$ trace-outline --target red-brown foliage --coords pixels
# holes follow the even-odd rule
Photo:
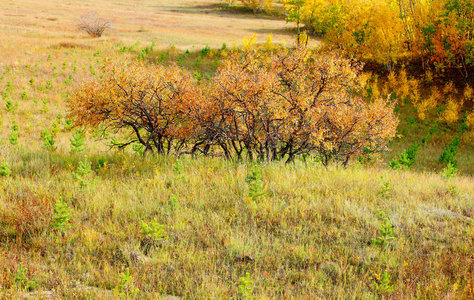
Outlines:
[[[234,54],[220,66],[215,75],[208,83],[197,84],[189,73],[177,67],[149,66],[136,62],[123,66],[112,64],[106,67],[101,78],[84,83],[74,94],[70,103],[71,116],[77,124],[95,126],[102,124],[115,129],[129,128],[134,136],[118,146],[122,147],[137,142],[142,144],[146,150],[169,153],[173,147],[178,151],[191,144],[190,153],[202,152],[207,155],[218,149],[228,158],[233,157],[266,160],[285,159],[290,162],[298,155],[316,152],[326,166],[333,157],[346,165],[351,157],[383,150],[387,143],[395,134],[398,120],[393,113],[393,105],[381,98],[369,103],[357,97],[354,92],[359,88],[357,78],[360,67],[336,55],[317,56],[305,48],[293,50],[281,50],[274,54],[265,54],[255,51]]]

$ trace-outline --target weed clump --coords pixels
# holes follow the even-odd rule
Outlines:
[[[91,36],[92,37],[101,37],[105,31],[110,29],[112,25],[112,22],[99,17],[95,14],[92,14],[81,17],[80,21],[77,27],[80,30],[85,32]]]

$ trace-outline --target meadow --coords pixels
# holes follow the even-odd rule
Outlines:
[[[0,3],[0,92],[2,97],[0,112],[0,298],[100,299],[303,298],[307,299],[348,298],[376,299],[389,298],[470,299],[474,294],[474,220],[474,165],[472,128],[463,133],[456,154],[457,168],[441,163],[439,157],[458,132],[459,123],[447,124],[430,119],[420,120],[414,107],[409,104],[400,107],[398,135],[389,145],[390,150],[368,162],[355,160],[346,168],[331,164],[325,168],[316,157],[299,158],[288,165],[284,161],[262,162],[227,160],[222,157],[143,155],[140,148],[110,149],[111,137],[105,139],[100,130],[76,128],[70,119],[68,105],[71,93],[83,80],[100,75],[101,67],[111,58],[117,61],[141,60],[153,65],[178,64],[201,80],[213,75],[217,66],[233,48],[249,42],[256,33],[254,44],[291,46],[295,40],[293,26],[273,15],[254,15],[244,11],[228,9],[218,1],[92,1],[68,2],[52,0],[31,1],[21,0]],[[76,28],[79,17],[94,11],[114,23],[112,29],[100,38],[91,38]],[[420,142],[430,132],[429,138],[421,145],[410,167],[390,168],[390,162],[399,158],[414,142]],[[321,41],[314,38],[310,46],[318,47]]]

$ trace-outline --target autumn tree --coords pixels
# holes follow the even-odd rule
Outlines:
[[[474,65],[473,19],[474,7],[473,0],[322,0],[283,0],[287,16],[292,16],[296,10],[298,18],[291,18],[299,26],[300,21],[313,33],[321,35],[334,47],[344,50],[360,59],[370,60],[386,66],[389,72],[400,61],[421,61],[424,69],[433,68],[439,72],[449,69],[458,69],[466,79],[469,75],[469,71]]]
[[[100,77],[95,77],[82,83],[72,95],[69,105],[71,118],[76,125],[94,127],[101,125],[106,128],[118,131],[125,130],[129,134],[125,142],[116,142],[115,145],[121,148],[134,143],[138,143],[144,146],[145,152],[150,151],[162,154],[170,152],[174,146],[179,148],[184,145],[194,128],[192,120],[193,115],[199,111],[198,102],[201,97],[198,89],[192,76],[178,67],[149,66],[139,62],[131,62],[126,64],[108,63],[103,69]]]
[[[84,83],[73,92],[70,104],[70,116],[78,126],[103,126],[115,130],[124,130],[130,134],[125,142],[115,144],[122,148],[133,143],[140,143],[148,151],[165,154],[174,149],[179,153],[222,154],[228,158],[267,160],[285,159],[288,163],[303,154],[316,154],[326,166],[333,158],[346,166],[350,158],[384,150],[387,143],[394,135],[398,121],[393,112],[393,105],[384,100],[376,99],[369,103],[354,95],[359,86],[357,78],[361,65],[334,54],[319,55],[302,47],[294,50],[284,49],[269,51],[252,50],[235,52],[224,61],[210,80],[197,83],[190,74],[175,66],[149,66],[136,62],[122,65],[111,63],[105,67],[101,75]]]
[[[327,165],[331,159],[339,159],[345,166],[351,157],[364,154],[364,150],[381,151],[394,135],[398,121],[393,114],[393,106],[386,101],[378,99],[372,103],[367,103],[352,95],[351,91],[358,88],[356,80],[360,65],[353,66],[350,61],[333,54],[329,56],[318,56],[303,48],[290,51],[282,50],[273,55],[267,56],[254,51],[234,55],[219,69],[211,84],[209,100],[216,111],[212,114],[212,121],[207,122],[205,139],[216,141],[229,158],[234,152],[239,158],[244,153],[251,159],[271,160],[284,158],[291,162],[297,155],[315,152],[322,158],[323,163]]]

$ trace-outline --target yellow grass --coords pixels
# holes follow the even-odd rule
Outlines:
[[[219,10],[216,1],[99,1],[20,0],[0,2],[0,173],[6,165],[12,174],[0,176],[0,299],[55,297],[62,299],[130,298],[155,299],[169,295],[192,299],[213,298],[297,298],[312,299],[437,298],[470,299],[474,293],[472,259],[473,255],[474,179],[467,174],[448,179],[434,172],[395,171],[380,167],[366,167],[355,163],[347,170],[332,166],[328,169],[313,161],[285,165],[279,162],[260,165],[265,187],[263,197],[252,201],[246,177],[250,169],[246,162],[232,162],[217,158],[142,157],[132,151],[110,152],[103,141],[95,141],[92,132],[87,133],[85,153],[71,153],[70,139],[74,131],[66,127],[66,102],[69,89],[96,70],[107,57],[126,60],[154,41],[162,51],[175,51],[170,46],[191,51],[189,65],[194,65],[196,53],[206,45],[213,47],[240,45],[244,37],[258,32],[258,41],[264,42],[271,31],[274,42],[291,44],[294,39],[286,30],[289,26],[282,21]],[[78,17],[93,11],[114,22],[114,30],[96,40],[75,29]],[[69,207],[70,219],[64,222],[71,227],[61,232],[52,225],[60,214],[55,208],[61,199]],[[40,134],[44,129],[51,130],[57,119],[56,151],[45,150]],[[155,220],[164,230],[163,239],[143,234],[143,223],[152,225]],[[395,232],[387,234],[390,241],[381,243],[383,225],[389,222]],[[10,144],[13,124],[18,125],[18,145]],[[90,175],[81,175],[80,163],[92,166]],[[121,47],[132,45],[141,41],[134,51],[119,52]],[[7,109],[7,100],[11,101],[13,109]],[[145,252],[147,243],[153,246]],[[154,51],[158,58],[163,52]]]

